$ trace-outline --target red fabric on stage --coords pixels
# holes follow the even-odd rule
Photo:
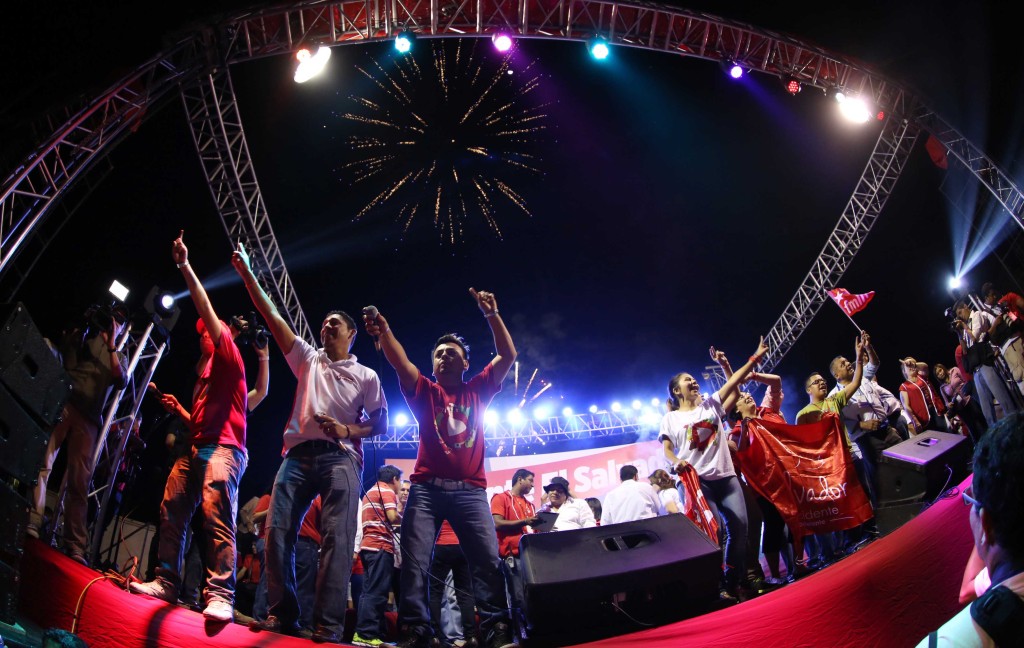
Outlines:
[[[714,543],[718,544],[718,523],[707,502],[700,488],[699,481],[696,470],[688,464],[679,474],[681,484],[686,493],[686,500],[684,506],[684,514],[700,528]]]
[[[762,597],[708,615],[585,645],[608,647],[706,646],[747,648],[752,645],[797,647],[844,646],[911,646],[957,612],[961,576],[973,543],[968,523],[968,510],[958,497],[942,500],[901,528],[833,566]],[[95,583],[84,596],[77,633],[93,648],[144,646],[223,648],[249,646],[310,647],[309,641],[267,633],[254,633],[237,624],[206,624],[200,614],[152,599],[126,593],[106,581]],[[89,582],[100,575],[34,540],[29,541],[22,563],[21,612],[39,626],[70,629],[76,603]]]
[[[763,419],[749,419],[746,423],[750,444],[738,452],[744,476],[753,489],[774,504],[794,534],[799,538],[809,534],[851,529],[869,520],[873,515],[870,503],[858,480],[846,439],[844,425],[835,414],[827,413],[818,422],[800,425],[791,425]]]

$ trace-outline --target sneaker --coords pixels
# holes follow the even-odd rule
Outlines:
[[[233,608],[232,604],[224,600],[216,598],[211,598],[202,613],[205,618],[213,621],[222,622],[231,622],[233,619]]]
[[[297,636],[301,629],[295,620],[289,623],[283,621],[274,615],[270,615],[267,619],[260,621],[254,621],[248,625],[250,630],[259,631],[265,631],[292,636]]]
[[[167,583],[159,579],[148,582],[142,583],[133,582],[129,586],[129,590],[134,593],[144,595],[163,600],[169,603],[176,603],[177,599],[177,591]]]
[[[362,646],[374,648],[381,647],[391,647],[395,644],[388,643],[378,638],[365,638],[360,636],[358,632],[353,635],[351,643],[356,646]]]
[[[499,622],[493,626],[488,643],[488,648],[512,648],[518,645],[515,641],[510,628],[508,624]]]
[[[780,577],[773,577],[769,576],[763,581],[766,586],[772,587],[776,587],[784,585],[787,581]]]
[[[719,592],[719,597],[720,601],[727,603],[737,603],[739,599],[735,595],[728,590],[723,588]]]

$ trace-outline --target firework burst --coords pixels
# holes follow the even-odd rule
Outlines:
[[[367,96],[351,96],[355,107],[341,117],[360,124],[359,132],[348,139],[356,158],[342,167],[354,183],[367,183],[378,193],[354,216],[356,221],[376,212],[392,213],[406,235],[412,225],[428,216],[444,241],[454,244],[462,240],[470,224],[479,217],[496,237],[503,238],[498,216],[508,210],[532,217],[523,195],[515,187],[522,179],[541,175],[536,149],[546,129],[544,106],[533,100],[541,77],[532,71],[534,62],[514,71],[512,53],[477,55],[477,39],[436,39],[418,61],[413,55],[371,58],[366,66],[355,66],[373,84]]]

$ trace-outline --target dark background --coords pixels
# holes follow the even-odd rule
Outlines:
[[[232,70],[246,131],[264,198],[294,286],[315,332],[326,310],[377,305],[422,371],[429,371],[430,344],[444,331],[459,330],[474,346],[471,371],[483,366],[492,350],[488,329],[466,289],[493,290],[520,352],[522,381],[536,368],[555,409],[664,398],[667,379],[678,371],[700,372],[712,343],[741,365],[790,299],[837,221],[877,139],[880,123],[852,127],[813,89],[790,98],[775,78],[757,75],[735,84],[714,63],[616,47],[609,61],[596,65],[579,42],[520,41],[516,61],[535,61],[548,129],[538,141],[544,175],[517,183],[533,217],[527,217],[507,203],[496,202],[503,238],[494,237],[480,220],[471,222],[464,241],[452,247],[421,216],[405,237],[386,209],[353,223],[353,216],[376,191],[351,186],[342,167],[354,157],[346,142],[359,126],[339,116],[353,108],[350,96],[374,91],[353,65],[390,56],[390,44],[335,47],[327,76],[302,87],[290,81],[292,62],[282,57],[246,63]],[[221,317],[252,309],[229,263],[230,247],[206,186],[180,103],[176,98],[109,155],[114,169],[52,244],[18,294],[45,335],[54,336],[90,303],[102,301],[115,277],[130,287],[136,308],[152,285],[183,291],[184,284],[170,257],[170,242],[183,228],[191,259]],[[1008,19],[994,3],[912,2],[830,9],[818,3],[699,2],[680,5],[775,30],[868,64],[913,89],[1013,177],[1020,176],[1021,57]],[[877,291],[874,301],[855,319],[872,335],[883,362],[880,383],[894,390],[900,381],[896,360],[906,355],[951,365],[954,342],[942,312],[952,302],[945,281],[964,254],[963,232],[977,205],[972,195],[942,189],[946,174],[929,161],[922,138],[877,224],[840,284],[854,293]],[[28,121],[76,96],[92,96],[161,50],[163,38],[202,18],[246,4],[186,2],[160,6],[97,2],[40,4],[13,8],[3,29],[3,161],[10,170],[27,154]],[[270,397],[249,419],[250,465],[243,484],[243,500],[265,486],[276,468],[295,383],[276,346],[272,351]],[[851,353],[856,329],[828,302],[776,371],[785,378],[787,417],[804,404],[803,379],[810,371],[826,371],[832,356]],[[170,351],[154,377],[162,389],[188,401],[198,351],[194,308],[186,297]],[[1007,266],[988,256],[966,275],[973,288],[988,280],[1019,291],[1019,265],[1007,239],[1000,239]],[[352,351],[382,375],[392,415],[406,410],[392,372],[362,333]],[[981,211],[1014,238],[1020,230],[1004,213],[990,207]],[[147,400],[143,408],[146,432],[162,412]],[[160,441],[151,439],[148,461],[158,463]],[[501,411],[516,399],[506,393]],[[253,377],[256,358],[246,354]]]

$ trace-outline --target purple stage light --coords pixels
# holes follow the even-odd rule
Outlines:
[[[511,49],[513,42],[511,37],[506,34],[495,34],[492,38],[492,42],[496,50],[503,53],[508,51]]]

